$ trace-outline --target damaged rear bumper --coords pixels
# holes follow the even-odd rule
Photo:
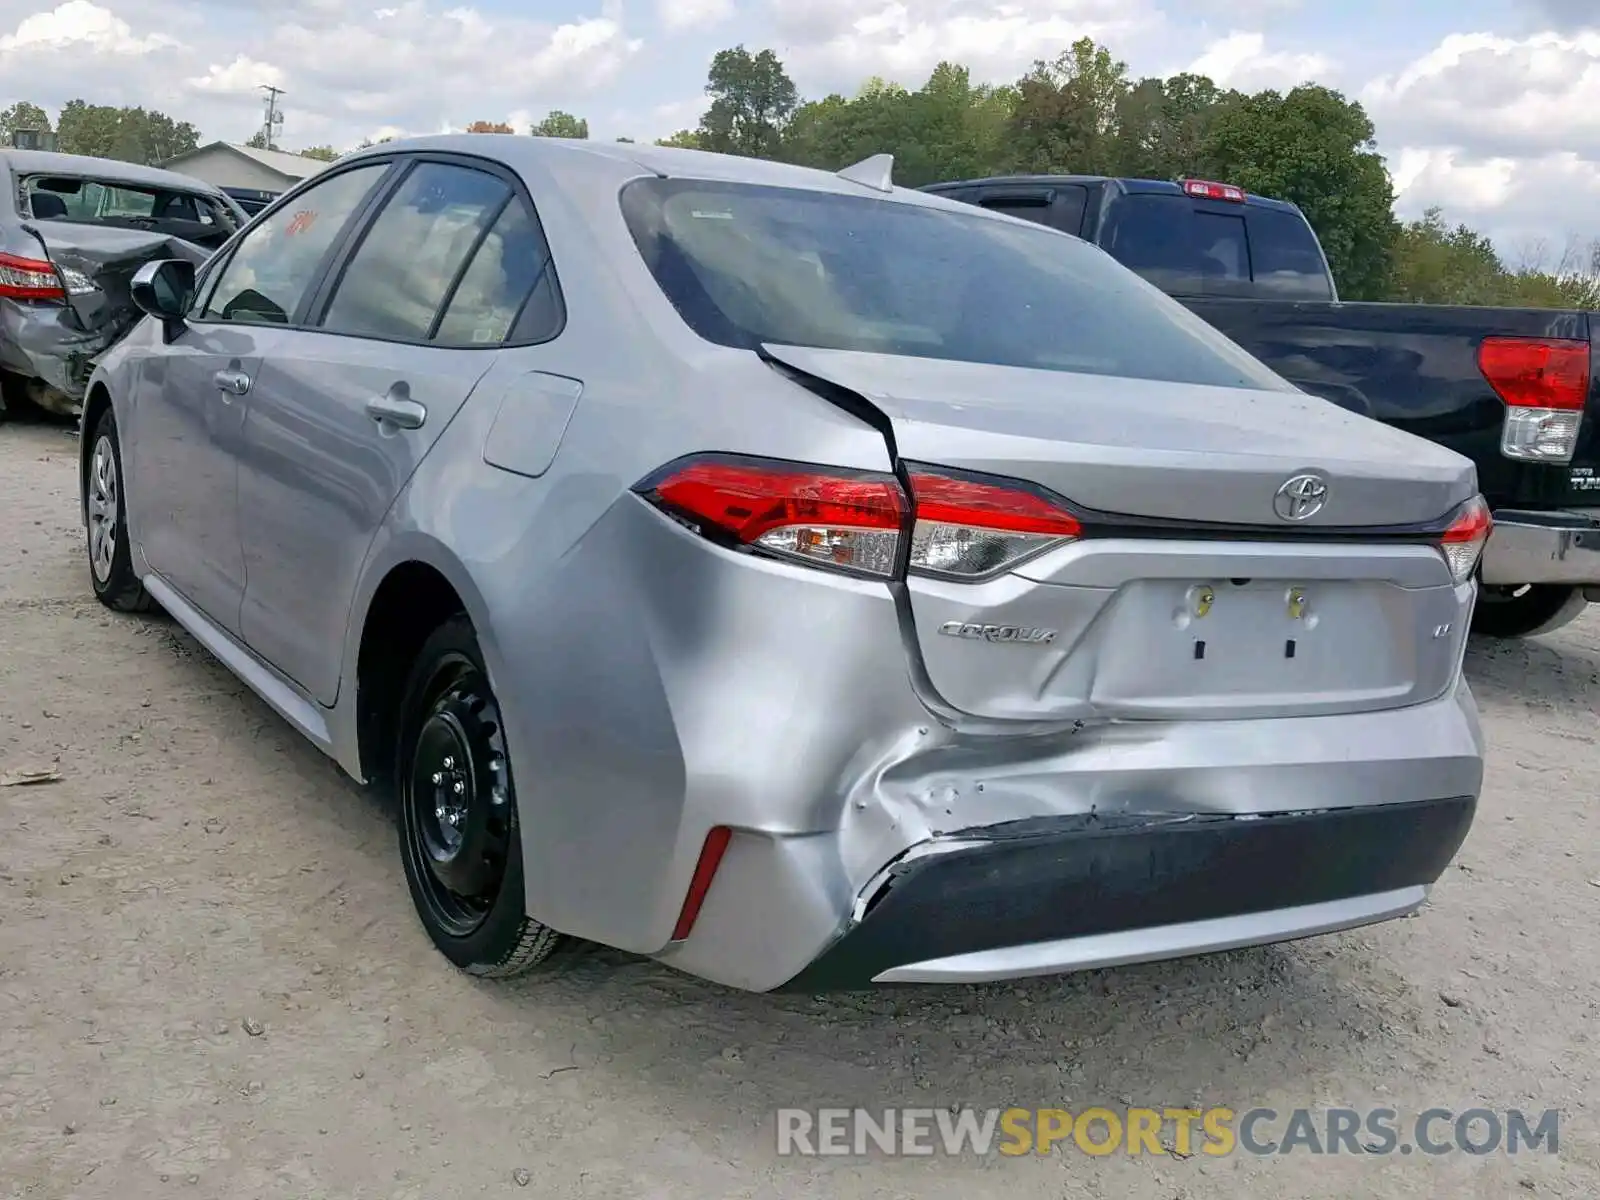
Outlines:
[[[982,840],[931,845],[897,864],[880,883],[855,924],[781,990],[820,991],[892,982],[983,982],[1178,957],[1315,935],[1400,916],[1417,908],[1465,839],[1475,811],[1476,799],[1469,797],[1262,816],[1199,815],[1188,817],[1062,817],[991,829]]]
[[[100,356],[124,338],[144,318],[131,296],[132,277],[145,263],[177,257],[200,265],[210,257],[210,251],[178,238],[133,230],[44,222],[24,228],[36,238],[42,255],[61,275],[65,300],[0,299],[0,368],[24,382],[26,398],[47,411],[63,416],[78,416],[90,377]],[[68,290],[69,278],[81,284]]]

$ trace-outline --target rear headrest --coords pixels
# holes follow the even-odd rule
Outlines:
[[[67,205],[60,195],[50,192],[38,191],[31,194],[30,205],[32,214],[35,218],[46,219],[66,217],[68,213]]]

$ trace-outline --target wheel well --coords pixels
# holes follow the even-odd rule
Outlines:
[[[428,564],[412,561],[395,566],[380,584],[369,607],[362,633],[357,666],[357,722],[362,774],[370,781],[386,781],[392,771],[391,755],[396,720],[406,678],[424,642],[442,623],[466,609],[458,594],[442,574]]]
[[[80,478],[80,506],[84,506],[87,493],[87,477],[90,459],[89,439],[102,414],[111,404],[110,394],[103,384],[96,384],[86,396],[79,423],[80,448],[79,474]],[[81,514],[86,520],[87,514],[85,508]]]

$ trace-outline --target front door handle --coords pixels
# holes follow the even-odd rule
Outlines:
[[[222,391],[238,396],[244,396],[248,391],[251,384],[250,376],[241,370],[233,369],[224,369],[216,372],[214,376],[214,383]]]
[[[371,418],[381,423],[387,423],[402,429],[416,429],[422,426],[426,418],[426,407],[420,403],[410,399],[408,389],[402,384],[381,395],[369,399],[364,407]]]

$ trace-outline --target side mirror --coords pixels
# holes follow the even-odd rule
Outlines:
[[[137,270],[131,282],[131,298],[137,307],[162,323],[166,340],[170,341],[181,329],[195,285],[196,272],[194,264],[179,258],[147,262]]]

